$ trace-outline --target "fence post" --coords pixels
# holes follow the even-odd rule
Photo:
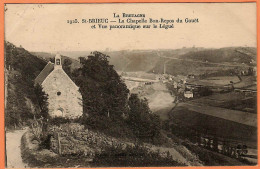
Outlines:
[[[61,147],[60,138],[60,134],[61,133],[57,132],[57,136],[58,144],[58,152],[60,156],[61,154]]]

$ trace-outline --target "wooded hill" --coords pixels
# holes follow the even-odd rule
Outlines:
[[[7,96],[5,102],[6,102],[5,115],[5,125],[9,128],[17,127],[21,126],[25,123],[30,119],[32,119],[34,114],[38,111],[38,105],[36,101],[37,100],[34,91],[34,80],[39,73],[44,67],[47,63],[45,61],[33,55],[29,52],[23,48],[17,47],[11,43],[5,41],[5,77],[7,82],[5,87],[7,87]]]

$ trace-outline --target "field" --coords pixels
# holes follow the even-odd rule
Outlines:
[[[143,78],[145,79],[156,80],[156,76],[158,75],[151,73],[147,73],[143,71],[129,72],[127,72],[117,71],[119,75],[129,77]]]
[[[240,83],[234,84],[234,88],[244,88],[249,87],[256,86],[256,82],[257,84],[256,80],[257,80],[255,76],[241,76],[241,80],[242,80]]]
[[[173,110],[169,115],[170,115],[170,119],[173,123],[183,127],[195,130],[206,135],[214,136],[228,140],[232,140],[232,141],[245,144],[249,147],[252,148],[256,148],[257,146],[257,128],[252,126],[250,126],[232,121],[221,118],[208,115],[197,112],[193,110],[190,110],[184,107],[179,107],[179,106]]]
[[[198,75],[203,74],[207,72],[209,74],[216,73],[221,71],[222,72],[231,69],[230,67],[226,67],[217,65],[212,65],[208,63],[201,63],[184,60],[172,59],[169,61],[167,61],[166,68],[166,73],[176,76],[177,75],[186,75],[191,74]],[[163,68],[165,61],[161,60],[163,61],[157,62],[157,63],[154,68],[150,70],[151,73],[153,69],[155,72],[156,73],[163,73]]]
[[[257,111],[256,94],[248,94],[237,92],[231,92],[227,93],[222,93],[214,94],[210,96],[203,97],[186,102],[179,103],[177,107],[169,113],[172,122],[183,127],[198,131],[206,135],[210,135],[215,136],[222,139],[226,139],[245,144],[253,149],[255,149],[257,145]]]
[[[224,63],[228,62],[233,64],[237,63],[241,63],[250,64],[252,60],[256,60],[256,50],[255,48],[245,47],[226,47],[228,48],[214,49],[209,49],[201,51],[196,52],[192,52],[182,55],[182,58],[188,59],[192,59],[202,61],[206,61],[214,63]]]
[[[177,106],[180,107],[182,107],[190,111],[192,111],[207,115],[216,117],[231,121],[242,124],[254,127],[257,127],[257,115],[255,114],[239,111],[227,109],[216,107],[209,106],[201,104],[193,104],[185,103],[181,103]]]
[[[226,85],[230,84],[231,80],[234,83],[238,83],[240,81],[238,77],[236,76],[222,76],[218,77],[212,77],[205,79],[199,81],[207,83],[210,85],[210,84],[215,85]]]
[[[211,77],[204,79],[195,81],[191,81],[190,83],[198,85],[209,86],[222,86],[231,84],[231,82],[235,83],[239,83],[240,81],[238,77],[236,76],[219,76],[215,77]]]
[[[246,94],[238,92],[228,92],[230,93],[215,94],[210,96],[204,97],[190,101],[190,103],[205,104],[211,106],[229,109],[242,111],[256,114],[257,112],[257,106],[256,95],[254,94]]]

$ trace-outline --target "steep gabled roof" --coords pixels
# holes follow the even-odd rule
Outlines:
[[[48,63],[36,78],[35,80],[35,84],[39,84],[41,85],[42,83],[46,78],[54,69],[54,63],[48,62]]]
[[[56,76],[54,75],[58,73],[61,77],[66,79],[71,82],[71,83],[78,91],[79,88],[72,80],[63,69],[54,69],[43,81],[41,85],[45,86],[44,85],[44,84],[47,80],[48,81],[49,78],[53,78],[53,75]],[[63,77],[62,76],[63,73]]]

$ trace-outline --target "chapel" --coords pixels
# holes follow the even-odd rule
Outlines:
[[[82,96],[80,92],[79,93],[79,88],[70,78],[65,72],[62,67],[62,59],[61,57],[58,53],[55,57],[55,59],[54,63],[53,63],[49,61],[48,63],[36,78],[35,80],[35,84],[40,84],[42,87],[45,93],[48,94],[48,100],[49,106],[48,104],[50,118],[51,117],[62,117],[70,119],[74,119],[79,117],[83,115]]]

